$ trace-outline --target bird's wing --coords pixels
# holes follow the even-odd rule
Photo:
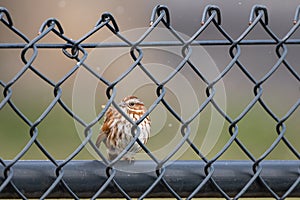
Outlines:
[[[112,113],[111,106],[107,111],[106,113],[104,122],[101,128],[101,130],[99,136],[97,138],[96,144],[97,148],[99,148],[102,141],[106,140],[107,137],[110,131],[109,123],[108,122],[112,116],[111,115],[110,113]]]

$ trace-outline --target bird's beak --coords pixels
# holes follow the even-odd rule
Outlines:
[[[124,102],[122,102],[118,105],[123,108],[126,107],[126,103]]]

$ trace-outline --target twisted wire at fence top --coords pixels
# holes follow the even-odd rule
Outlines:
[[[193,191],[189,194],[188,199],[194,197],[207,183],[211,182],[224,198],[230,199],[229,195],[220,187],[213,177],[214,171],[214,164],[234,142],[252,162],[253,174],[251,178],[234,198],[235,199],[243,196],[247,190],[255,181],[259,180],[275,199],[286,198],[300,182],[300,175],[281,197],[275,192],[261,176],[262,168],[261,163],[282,140],[296,158],[300,160],[300,154],[285,136],[286,128],[285,122],[298,108],[300,104],[300,98],[282,118],[278,117],[261,97],[263,93],[263,85],[275,72],[281,66],[286,68],[294,78],[300,81],[299,75],[286,59],[289,43],[300,44],[300,40],[290,40],[291,37],[300,25],[299,15],[300,7],[296,10],[293,26],[281,40],[268,26],[268,15],[266,7],[257,5],[252,8],[250,15],[249,25],[236,40],[232,38],[221,25],[221,11],[217,6],[211,5],[205,6],[200,28],[186,41],[171,25],[168,7],[159,5],[154,8],[151,17],[150,26],[138,40],[133,42],[129,40],[119,32],[119,28],[115,19],[110,13],[103,13],[93,29],[78,40],[72,40],[65,35],[62,27],[58,20],[51,18],[45,21],[40,28],[38,36],[31,40],[14,26],[9,12],[4,8],[0,8],[0,17],[2,24],[23,40],[25,44],[15,46],[11,44],[1,44],[3,48],[22,48],[21,57],[24,67],[7,83],[0,80],[0,84],[3,89],[3,98],[0,104],[0,109],[6,106],[11,107],[16,114],[25,122],[30,129],[30,139],[25,146],[13,160],[6,162],[0,158],[1,165],[5,168],[3,173],[5,178],[0,185],[0,193],[10,184],[22,199],[26,199],[26,197],[12,180],[14,176],[13,167],[27,152],[34,143],[40,150],[55,166],[56,179],[40,198],[45,199],[58,184],[62,184],[73,198],[80,199],[64,179],[64,167],[89,143],[107,167],[107,178],[91,199],[97,198],[106,189],[109,184],[113,183],[122,195],[127,199],[131,198],[115,178],[116,170],[114,166],[136,142],[137,142],[148,155],[156,164],[156,169],[157,178],[139,198],[144,198],[161,182],[175,198],[180,199],[180,196],[167,181],[164,176],[166,169],[165,165],[184,144],[188,143],[193,150],[205,164],[205,172],[206,176]],[[39,134],[37,127],[49,114],[56,105],[60,106],[83,127],[85,137],[81,144],[63,161],[59,162],[51,155],[37,138]],[[82,119],[68,107],[61,97],[63,92],[61,87],[79,68],[84,68],[93,76],[107,86],[106,94],[108,99],[104,108],[93,121],[87,122]],[[130,56],[134,62],[118,78],[111,82],[107,80],[92,69],[85,61],[88,55],[86,48],[94,47],[101,48],[100,44],[85,44],[84,41],[94,34],[102,29],[106,29],[123,41],[122,45],[130,48]],[[139,129],[137,125],[154,110],[159,103],[163,104],[168,111],[180,122],[182,138],[170,153],[162,160],[157,159],[146,146],[139,141]],[[134,138],[121,154],[112,161],[108,161],[102,153],[97,148],[91,138],[93,134],[92,127],[97,124],[111,105],[115,106],[137,129]],[[143,63],[143,49],[144,41],[160,23],[178,40],[174,42],[181,46],[182,60],[163,81],[158,81],[147,69]],[[115,99],[117,91],[115,86],[138,67],[149,77],[156,86],[157,97],[148,110],[138,121],[134,122],[130,119],[119,109]],[[204,101],[189,119],[185,120],[176,112],[164,97],[166,92],[165,85],[185,67],[194,72],[206,85],[206,93],[207,97]],[[193,121],[208,105],[212,105],[230,125],[228,130],[230,138],[220,151],[210,159],[204,156],[197,147],[190,139],[190,125]],[[238,123],[257,103],[276,121],[276,131],[278,135],[269,148],[257,159],[238,138]],[[12,100],[13,87],[27,70],[35,74],[46,83],[53,88],[54,98],[40,116],[34,121],[29,120],[27,116],[22,113]],[[222,41],[215,41],[215,43],[225,44],[229,46],[230,61],[214,80],[210,81],[204,76],[195,63],[191,61],[191,46],[195,44],[204,44],[209,45],[213,41],[197,41],[198,36],[211,25],[226,39]],[[253,90],[254,97],[239,115],[234,120],[223,110],[214,99],[216,92],[215,87],[234,67],[238,67],[250,81],[253,85]],[[258,80],[251,74],[239,59],[241,52],[241,45],[246,44],[245,37],[258,25],[273,39],[264,43],[276,44],[276,55],[279,59],[262,78]],[[63,55],[77,62],[72,69],[65,74],[59,81],[55,82],[34,67],[34,62],[40,47],[62,49]],[[50,33],[53,33],[66,43],[55,46],[37,43]],[[28,60],[28,50],[32,51]]]

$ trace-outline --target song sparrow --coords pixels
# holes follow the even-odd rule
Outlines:
[[[101,128],[100,133],[95,144],[98,148],[103,141],[107,148],[108,158],[109,160],[113,160],[116,156],[120,154],[133,138],[131,131],[133,125],[120,113],[114,108],[110,107],[107,111],[105,117],[104,123]],[[119,105],[123,112],[127,114],[133,121],[136,121],[142,117],[146,111],[145,105],[141,100],[134,96],[129,96],[124,98]],[[151,121],[148,115],[138,126],[140,130],[139,140],[144,144],[146,144],[150,134]],[[133,146],[129,150],[121,159],[130,161],[134,159],[134,155],[142,148],[140,146],[136,141]]]

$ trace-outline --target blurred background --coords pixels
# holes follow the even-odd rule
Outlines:
[[[214,4],[220,7],[223,27],[235,40],[247,28],[251,9],[254,4],[261,4],[267,6],[269,17],[269,26],[278,37],[282,38],[291,28],[296,9],[300,1],[200,1],[188,0],[158,1],[118,0],[112,1],[92,0],[84,2],[79,0],[56,0],[48,1],[28,0],[24,1],[2,0],[0,6],[7,8],[11,15],[15,26],[30,39],[35,38],[42,23],[49,18],[56,18],[62,25],[66,36],[76,41],[93,28],[103,12],[110,12],[116,20],[122,34],[132,37],[132,41],[139,38],[149,25],[152,10],[158,3],[169,7],[172,27],[186,38],[193,35],[199,28],[203,11],[206,5]],[[49,152],[57,159],[64,159],[76,149],[84,137],[82,128],[57,104],[47,117],[38,126],[39,133],[38,139]],[[238,123],[239,129],[238,137],[252,154],[257,158],[267,150],[277,137],[276,122],[257,103],[246,116]],[[27,118],[33,122],[38,118],[53,99],[53,88],[28,70],[12,87],[13,94],[11,99]],[[300,97],[300,82],[282,65],[263,85],[264,92],[262,97],[278,118],[282,118]],[[192,124],[193,131],[192,138],[195,143],[209,159],[222,149],[230,137],[228,130],[230,124],[219,116],[213,118],[213,108],[208,105]],[[236,65],[217,86],[218,102],[233,121],[238,116],[254,97],[253,90],[254,86]],[[30,138],[29,128],[7,104],[0,112],[0,158],[5,159],[13,159],[24,147]],[[179,80],[187,80],[191,90],[187,90],[184,97],[175,92],[185,91],[178,82],[171,83],[167,89],[166,99],[178,113],[188,106],[190,110],[183,114],[188,118],[205,101],[205,85],[196,75],[185,68],[178,76]],[[167,154],[180,140],[180,123],[160,104],[151,116],[154,133],[147,146],[161,156],[161,151]],[[113,81],[132,64],[127,49],[123,50],[117,49],[86,49],[90,54],[87,62],[107,79]],[[242,53],[239,59],[254,77],[259,81],[273,66],[277,60],[274,45],[242,46]],[[33,66],[56,83],[77,63],[73,60],[69,59],[58,49],[40,49]],[[180,52],[180,48],[159,50],[145,47],[144,63],[150,65],[149,70],[158,75],[159,64],[163,65],[166,74],[181,61],[175,52]],[[194,47],[194,51],[200,51],[206,64],[206,70],[214,77],[227,66],[231,59],[226,46]],[[0,49],[0,79],[7,84],[24,65],[20,57],[21,49]],[[137,84],[138,71],[136,76],[126,79],[119,87],[118,100],[125,94],[131,91],[142,98],[148,107],[152,104],[156,96],[156,86],[146,81],[142,87]],[[86,84],[95,81],[91,105],[84,104],[77,112],[90,110],[94,112],[89,116],[79,115],[89,123],[100,112],[107,99],[105,94],[106,86],[97,82],[94,77],[88,75],[82,80]],[[80,104],[79,97],[88,98],[85,94],[90,88],[78,88],[78,72],[62,85],[63,93],[62,99],[71,108],[76,103]],[[299,152],[300,130],[299,123],[300,113],[298,108],[286,122],[287,129],[285,135]],[[280,143],[266,159],[297,159],[284,144]],[[286,59],[298,73],[300,73],[299,45],[288,45],[288,54]],[[23,43],[23,41],[1,24],[0,29],[0,43]],[[120,42],[106,29],[90,37],[86,42]],[[220,159],[248,159],[234,142]],[[198,40],[217,39],[224,39],[212,25],[199,36]],[[47,159],[35,145],[32,146],[21,159]],[[245,39],[271,39],[258,24]],[[210,140],[217,141],[205,146],[203,142],[209,133],[205,130],[222,120],[218,134],[210,136]],[[173,159],[197,159],[197,155],[185,144],[183,150]],[[74,159],[97,159],[88,145]],[[49,34],[39,43],[66,43],[53,34]],[[154,39],[159,40],[173,40],[163,29]],[[95,140],[102,121],[95,125],[93,137]],[[195,53],[193,60],[200,66],[204,63]],[[98,61],[116,54],[120,55],[117,59]],[[292,37],[299,39],[300,35],[298,30]],[[189,92],[195,95],[196,101],[192,100]],[[32,53],[30,50],[25,56],[29,59]],[[130,89],[126,83],[134,85]],[[140,155],[144,159],[148,156]],[[155,67],[151,63],[156,63]]]

